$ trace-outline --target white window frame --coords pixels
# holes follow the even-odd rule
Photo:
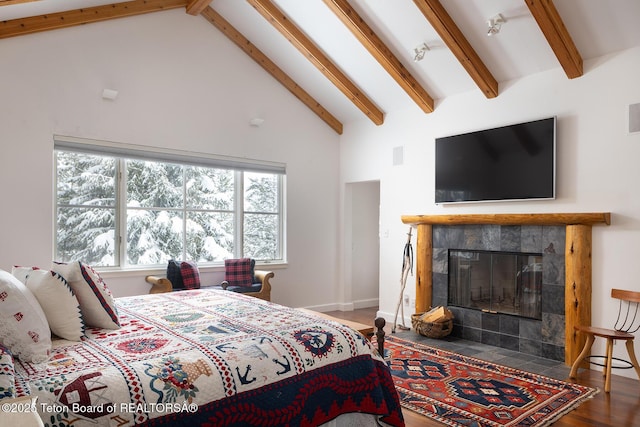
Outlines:
[[[286,165],[281,163],[187,151],[72,137],[68,136],[54,135],[54,150],[115,157],[117,161],[116,172],[117,176],[115,209],[116,213],[115,240],[114,266],[101,267],[108,270],[127,270],[155,268],[160,265],[126,265],[126,234],[127,227],[126,174],[123,168],[125,159],[143,160],[186,165],[233,170],[236,184],[234,188],[234,215],[235,219],[234,242],[234,257],[242,257],[244,250],[244,208],[244,172],[259,172],[279,174],[277,207],[279,258],[258,260],[265,263],[286,263],[285,226],[285,212]],[[56,217],[58,208],[57,191],[57,171],[55,171],[54,202]],[[54,258],[57,253],[57,221],[54,219]],[[201,263],[202,266],[213,266],[222,265],[223,261]],[[183,211],[188,212],[185,204]]]

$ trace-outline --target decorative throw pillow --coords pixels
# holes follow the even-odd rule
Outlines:
[[[77,261],[69,264],[53,262],[52,270],[57,272],[67,279],[77,298],[85,325],[87,326],[110,329],[118,329],[120,326],[118,315],[114,299],[110,290],[97,272],[91,267],[81,262]]]
[[[228,282],[229,286],[237,286],[250,287],[254,282],[254,276],[255,260],[250,258],[242,258],[238,259],[225,259],[225,281]]]
[[[51,349],[51,334],[46,317],[40,305],[29,289],[14,276],[6,271],[0,270],[0,343],[9,349],[13,355],[26,362],[40,363],[46,361],[49,357]]]
[[[200,282],[199,271],[196,263],[189,261],[182,261],[181,264],[181,273],[183,285],[185,289],[200,289]]]
[[[22,267],[14,266],[12,270],[12,275],[16,277],[21,283],[26,285],[26,282],[29,275],[32,271],[40,269],[37,267]]]
[[[167,279],[171,281],[173,290],[185,289],[182,278],[181,266],[181,262],[173,259],[168,261],[167,271],[166,273]]]
[[[31,291],[38,301],[44,312],[52,332],[62,338],[73,341],[80,341],[85,329],[78,300],[65,278],[56,272],[29,267],[14,267],[12,273]]]
[[[7,348],[0,344],[0,399],[7,398],[11,398],[15,397],[15,376],[13,360],[11,353]]]

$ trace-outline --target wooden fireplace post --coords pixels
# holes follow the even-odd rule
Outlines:
[[[432,304],[432,291],[433,287],[432,278],[433,274],[432,261],[432,224],[417,224],[417,234],[415,259],[416,263],[416,294],[415,307],[416,313],[420,313],[428,311]]]
[[[573,364],[585,344],[586,338],[584,334],[578,334],[574,327],[576,325],[591,325],[592,279],[592,226],[581,224],[567,224],[566,229],[565,272],[565,363],[569,365]]]

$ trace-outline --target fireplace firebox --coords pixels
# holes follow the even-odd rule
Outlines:
[[[448,305],[480,310],[485,312],[506,314],[535,319],[541,319],[542,313],[542,300],[543,262],[541,253],[504,252],[500,251],[468,250],[448,249],[448,256],[449,273],[448,278]]]

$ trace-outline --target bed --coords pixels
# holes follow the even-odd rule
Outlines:
[[[251,426],[385,425],[404,426],[397,393],[386,364],[366,338],[346,326],[314,315],[237,293],[204,288],[196,290],[118,298],[115,302],[120,325],[119,329],[87,328],[80,342],[54,338],[50,357],[43,363],[28,363],[14,357],[15,395],[37,397],[35,406],[45,426],[162,426],[166,425]]]

